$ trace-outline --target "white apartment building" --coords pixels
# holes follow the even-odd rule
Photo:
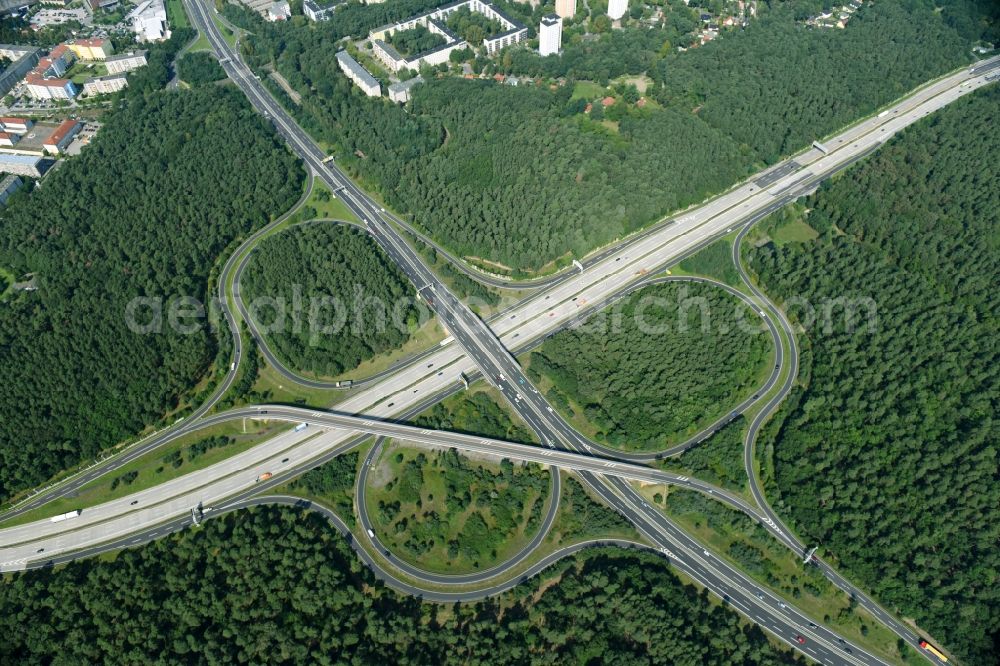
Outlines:
[[[367,96],[381,96],[381,86],[379,82],[346,51],[341,51],[336,54],[339,67]]]
[[[539,54],[542,56],[554,55],[559,53],[561,48],[562,18],[555,14],[550,14],[542,17],[539,29]]]
[[[527,39],[527,27],[504,14],[498,7],[484,0],[457,0],[402,21],[375,29],[369,33],[374,54],[394,73],[404,68],[419,69],[421,64],[433,65],[447,62],[452,51],[465,48],[470,45],[446,27],[447,16],[463,7],[499,22],[505,31],[484,38],[483,46],[488,54],[493,55],[505,47]],[[439,35],[445,40],[444,44],[424,52],[404,57],[385,40],[396,32],[412,29],[418,26],[424,26],[431,32]]]
[[[88,96],[95,95],[110,94],[121,90],[127,87],[127,77],[122,74],[91,78],[84,82],[83,93]]]
[[[106,67],[109,74],[121,74],[129,72],[144,66],[147,64],[146,51],[135,51],[109,57],[105,62]]]
[[[626,13],[628,9],[628,0],[609,0],[607,15],[613,20],[620,20]]]
[[[332,17],[336,8],[340,3],[336,1],[330,4],[322,4],[316,0],[303,0],[303,13],[309,19],[316,22],[328,20]]]

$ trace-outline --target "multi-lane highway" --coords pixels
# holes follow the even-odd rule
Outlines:
[[[325,156],[269,95],[221,38],[203,2],[186,0],[194,23],[208,37],[228,74],[306,162],[368,226],[370,233],[409,276],[416,288],[452,333],[454,343],[403,368],[342,404],[346,410],[386,417],[410,408],[443,391],[453,390],[459,375],[477,370],[495,382],[517,412],[537,431],[547,445],[585,451],[588,444],[551,409],[524,376],[508,350],[529,343],[577,316],[585,304],[605,301],[686,252],[690,252],[769,209],[779,207],[882,143],[891,134],[984,83],[981,71],[964,72],[927,87],[889,112],[853,127],[818,150],[796,157],[794,164],[783,165],[772,181],[745,183],[679,219],[672,220],[622,246],[607,250],[580,272],[558,279],[550,289],[528,300],[491,329],[447,291],[390,224],[379,207],[338,170],[322,162]],[[757,585],[703,549],[656,510],[645,504],[620,475],[606,475],[608,469],[580,474],[594,490],[633,521],[647,537],[665,551],[673,562],[787,643],[826,663],[878,663],[876,658],[846,644],[822,627],[809,628],[802,615],[758,589]],[[332,430],[294,445],[317,459],[343,447],[351,432]],[[239,471],[236,476],[244,489],[253,484]],[[130,528],[135,532],[146,525],[141,518]],[[804,646],[795,639],[801,635],[808,639]]]

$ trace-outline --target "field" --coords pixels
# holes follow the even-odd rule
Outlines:
[[[356,215],[347,208],[340,199],[332,196],[329,189],[323,181],[315,178],[312,193],[301,210],[303,219],[328,219],[358,223],[360,222]]]
[[[403,444],[392,443],[385,448],[371,469],[366,496],[368,509],[380,539],[394,554],[415,565],[430,571],[456,573],[486,569],[505,560],[523,548],[540,526],[549,492],[549,474],[536,465],[517,465],[505,460],[498,463],[469,458],[453,450],[443,451],[409,448]]]

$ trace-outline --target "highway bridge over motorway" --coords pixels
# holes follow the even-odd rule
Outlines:
[[[259,501],[290,501],[286,499],[254,500],[250,497],[359,443],[358,431],[406,439],[420,444],[457,447],[572,469],[602,498],[628,518],[674,566],[691,576],[784,642],[825,664],[880,664],[883,661],[815,623],[703,547],[635,493],[630,481],[684,484],[749,512],[790,548],[804,549],[759,496],[759,508],[700,482],[656,471],[633,462],[610,459],[574,430],[533,389],[509,350],[524,348],[577,318],[588,306],[611,300],[671,263],[738,228],[744,228],[815,187],[817,183],[876,149],[892,134],[984,84],[995,60],[936,81],[881,113],[823,141],[825,151],[810,149],[696,208],[600,252],[583,263],[583,270],[545,279],[541,289],[488,326],[453,296],[396,229],[399,222],[350,181],[271,97],[217,30],[210,7],[202,0],[184,0],[193,24],[208,38],[227,74],[309,166],[367,226],[369,232],[405,273],[451,333],[453,341],[349,395],[336,413],[269,406],[228,414],[235,418],[279,418],[312,423],[309,428],[284,434],[224,462],[233,467],[227,475],[216,465],[152,489],[136,504],[93,507],[74,528],[45,521],[0,530],[0,560],[10,568],[33,567],[153,538],[183,525],[193,505],[210,502],[228,510]],[[545,446],[532,447],[472,436],[423,430],[392,422],[458,389],[459,377],[479,374],[495,382],[512,407],[536,432]],[[212,416],[144,442],[131,451],[32,499],[7,517],[35,508],[136,456],[217,417]],[[919,637],[824,564],[826,575],[912,646]],[[776,321],[779,335],[790,336],[791,358],[779,361],[786,378],[794,378],[795,342],[783,314],[758,291],[753,294],[765,320]],[[754,397],[760,422],[777,407],[792,379],[786,379],[776,390]],[[239,256],[266,228],[249,240],[228,261],[219,284],[223,295]],[[235,315],[227,309],[226,316],[235,344],[234,365],[241,361],[242,343]],[[235,369],[196,416],[206,414],[233,381]],[[378,573],[412,591],[373,557],[362,556]],[[280,472],[263,485],[256,481],[262,470]],[[448,595],[428,586],[428,594]],[[503,582],[484,589],[497,591]]]

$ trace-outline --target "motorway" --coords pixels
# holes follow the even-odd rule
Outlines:
[[[627,243],[581,271],[558,281],[554,287],[520,305],[515,313],[491,330],[446,290],[382,216],[382,210],[342,174],[322,162],[324,155],[271,98],[220,37],[202,2],[186,0],[193,22],[209,38],[228,74],[311,167],[369,227],[369,231],[404,271],[453,334],[454,343],[352,397],[348,411],[388,417],[443,391],[452,390],[459,375],[477,369],[494,380],[517,412],[539,433],[546,445],[580,449],[586,444],[531,387],[507,349],[543,336],[576,316],[583,305],[607,299],[677,257],[717,238],[771,205],[787,203],[818,182],[878,145],[893,133],[983,83],[980,76],[969,84],[970,73],[957,74],[927,88],[900,104],[892,115],[870,120],[853,127],[831,143],[828,156],[814,150],[795,159],[802,168],[779,178],[762,191],[751,182],[736,188],[694,212]],[[702,549],[659,512],[646,506],[621,477],[581,472],[586,483],[636,524],[674,563],[768,629],[781,640],[825,663],[880,663],[877,659],[845,644],[825,628],[807,628],[803,616],[774,600],[741,574]],[[295,444],[319,456],[341,447],[352,432],[333,430]],[[808,639],[804,646],[794,639],[800,634]],[[244,487],[252,487],[253,481],[243,480]]]
[[[577,448],[576,434],[552,409],[531,386],[517,363],[497,336],[442,285],[390,226],[379,215],[379,207],[346,182],[342,189],[345,199],[356,205],[372,234],[410,278],[425,301],[438,314],[458,345],[467,352],[485,377],[496,380],[498,388],[512,406],[539,435],[548,447],[560,440],[571,448]],[[814,642],[808,648],[798,647],[826,663],[862,663],[879,660],[855,648],[850,652],[843,640],[819,626],[813,632],[805,629],[800,617],[788,617],[767,603],[757,604],[751,591],[758,587],[724,564],[716,568],[707,549],[701,554],[688,546],[689,538],[668,522],[660,512],[646,505],[628,485],[617,478],[613,492],[599,477],[589,473],[580,473],[583,480],[608,502],[614,505],[616,493],[624,503],[619,505],[624,514],[653,542],[665,550],[672,546],[683,554],[672,557],[687,569],[706,567],[705,585],[724,598],[743,597],[745,612],[749,614],[749,605],[755,605],[764,616],[754,615],[763,625],[770,626],[777,637],[794,647],[804,642],[802,634],[808,634]],[[247,83],[248,97],[257,99],[279,128],[292,128],[294,124],[273,102],[268,103],[241,71],[236,56],[222,48],[218,51],[224,64],[232,67],[231,77],[239,83]],[[307,161],[318,152],[310,141],[297,135],[295,129],[289,130],[292,144]],[[198,21],[210,22],[203,6],[196,3],[196,12],[202,11]],[[813,650],[824,650],[820,656]],[[324,166],[320,157],[319,171]]]
[[[574,320],[589,303],[599,303],[615,293],[615,289],[599,289],[614,277],[627,283],[698,250],[740,223],[775,210],[809,188],[809,182],[790,192],[782,183],[783,195],[775,197],[767,190],[760,190],[754,178],[678,220],[670,220],[622,245],[617,256],[606,252],[603,260],[563,279],[554,287],[544,290],[521,303],[516,310],[493,324],[504,343],[515,349],[530,336],[536,337]],[[387,417],[421,401],[427,396],[451,390],[463,373],[473,373],[475,367],[454,344],[410,364],[369,391],[360,391],[339,406],[345,410]],[[830,155],[835,158],[842,150],[847,152],[840,165],[849,164],[872,148],[878,146],[889,134],[981,85],[983,71],[977,71],[978,80],[970,80],[967,74],[956,74],[925,88],[902,102],[883,118],[874,117],[852,128],[829,144],[844,146]],[[70,493],[97,475],[112,471],[123,464],[120,456],[100,464],[53,490],[39,493],[3,517],[10,518],[62,494]],[[253,75],[236,73],[233,63],[225,61],[227,72],[244,87],[250,87]],[[867,136],[861,129],[868,129],[875,139],[853,149],[850,140]],[[812,150],[796,159],[796,164],[812,164],[819,151]],[[837,164],[812,178],[815,183],[837,171]],[[752,212],[745,200],[749,197],[756,203],[763,197],[762,206]],[[231,313],[227,314],[238,350],[239,338]],[[154,447],[163,442],[163,438],[152,438],[142,446]],[[883,126],[870,127],[877,122],[892,123],[887,132]],[[287,138],[288,130],[282,130],[284,121],[277,126]],[[939,98],[943,91],[949,94],[945,99]],[[998,65],[995,58],[989,66]],[[532,331],[524,331],[530,323]]]

